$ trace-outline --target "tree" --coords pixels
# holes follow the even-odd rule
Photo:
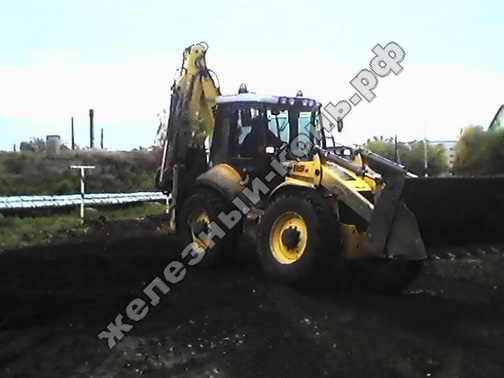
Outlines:
[[[41,152],[46,150],[46,142],[41,138],[35,137],[31,137],[29,142],[24,141],[20,143],[20,150],[23,151]]]
[[[425,175],[425,145],[423,141],[421,142],[416,142],[409,144],[410,149],[405,153],[401,153],[401,163],[412,172],[418,175]],[[449,170],[449,165],[444,146],[442,145],[434,145],[427,143],[427,164],[428,168],[427,173],[430,175],[437,175],[445,173]]]
[[[191,124],[191,131],[190,142],[192,145],[202,147],[208,135],[206,130],[205,123],[203,116],[198,112]],[[169,134],[168,129],[169,114],[164,109],[163,112],[157,115],[159,119],[159,124],[157,129],[156,136],[154,141],[154,145],[159,146],[163,146],[165,141]]]
[[[46,149],[46,143],[44,139],[36,137],[30,139],[30,143],[34,146],[35,151],[45,151]]]
[[[482,126],[470,126],[465,128],[457,143],[455,148],[456,158],[454,165],[454,173],[458,175],[493,175],[504,174],[504,130],[500,129],[496,130],[485,131]]]
[[[367,149],[377,154],[390,160],[395,160],[395,146],[393,141],[388,139],[384,140],[383,139],[379,139],[375,136],[372,141],[370,140],[363,146]]]
[[[167,136],[168,119],[168,115],[165,108],[164,110],[163,108],[163,112],[158,114],[159,124],[157,129],[156,136],[154,142],[154,144],[162,147]]]
[[[396,149],[397,148],[398,162],[406,167],[411,172],[418,175],[424,175],[425,171],[424,165],[425,151],[424,141],[408,143],[398,143],[397,147],[393,138],[386,139],[382,137],[374,137],[368,141],[364,147],[381,156],[390,160],[395,161]],[[428,175],[438,175],[447,172],[449,168],[449,165],[443,145],[434,145],[427,143],[427,149]]]
[[[69,146],[65,143],[63,141],[60,145],[60,149],[63,151],[69,151],[71,150]]]

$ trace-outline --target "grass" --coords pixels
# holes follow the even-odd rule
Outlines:
[[[66,239],[83,234],[90,229],[89,223],[82,223],[77,210],[75,213],[67,214],[61,214],[45,216],[21,218],[14,216],[7,216],[0,219],[0,249],[12,249],[40,245],[46,245],[56,241],[63,241]],[[119,221],[143,218],[147,216],[160,215],[165,212],[165,206],[157,203],[152,203],[148,204],[132,206],[124,209],[104,210],[99,209],[88,213],[86,219],[97,219],[103,216],[109,221]]]
[[[155,190],[155,176],[160,158],[158,151],[134,151],[124,152],[85,150],[77,151],[63,151],[59,154],[51,156],[41,152],[34,152],[12,153],[0,152],[0,196],[19,195],[52,195],[80,193],[80,184],[78,172],[69,168],[73,165],[92,165],[96,168],[86,172],[86,191],[90,193],[151,191]]]
[[[88,214],[89,218],[97,218],[101,215],[105,216],[107,220],[112,221],[117,221],[135,219],[142,218],[148,216],[165,214],[166,206],[158,203],[149,203],[149,204],[130,206],[126,208],[121,209],[105,210],[98,210],[94,213]]]

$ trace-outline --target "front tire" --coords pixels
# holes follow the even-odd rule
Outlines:
[[[326,274],[332,267],[341,250],[339,236],[339,224],[334,214],[321,195],[314,191],[298,191],[280,195],[266,209],[259,225],[258,240],[258,249],[260,261],[263,269],[268,275],[276,279],[290,283],[308,280],[322,274]]]

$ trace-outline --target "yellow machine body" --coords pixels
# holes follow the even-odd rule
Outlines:
[[[184,52],[180,76],[174,81],[162,160],[156,186],[171,196],[170,216],[174,227],[201,248],[205,238],[195,236],[197,231],[206,235],[209,224],[217,220],[219,212],[237,208],[245,214],[238,230],[257,238],[263,266],[282,277],[307,276],[321,270],[331,253],[346,261],[356,261],[356,274],[362,277],[375,276],[390,287],[401,287],[418,273],[419,263],[428,257],[426,246],[442,242],[486,241],[503,239],[504,214],[504,178],[420,178],[413,175],[402,166],[361,148],[348,149],[350,154],[338,155],[315,143],[310,154],[300,158],[292,156],[279,161],[287,175],[271,181],[264,170],[265,162],[277,159],[286,148],[269,142],[264,146],[252,145],[262,155],[253,158],[233,149],[246,144],[239,139],[246,128],[252,129],[270,116],[277,122],[275,127],[265,121],[262,140],[267,141],[272,128],[278,138],[286,133],[298,135],[301,113],[320,114],[321,104],[300,95],[292,97],[261,96],[248,92],[243,84],[238,94],[222,96],[219,88],[206,65],[207,44],[201,43],[188,47]],[[252,203],[243,192],[249,190],[253,178],[261,179],[268,192]],[[216,249],[221,256],[231,246],[237,232],[233,230]],[[278,116],[282,112],[286,113],[289,129],[279,123]],[[314,117],[310,122],[310,127],[316,124]],[[254,112],[261,115],[252,118]]]

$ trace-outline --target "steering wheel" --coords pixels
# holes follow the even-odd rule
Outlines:
[[[295,153],[293,152],[292,147],[290,143],[282,142],[282,143],[278,151],[277,156],[278,157],[282,156],[284,149],[287,153],[284,155],[287,160],[299,161],[303,159],[304,158],[312,159],[314,154],[316,153],[314,146],[311,146],[311,148],[309,148],[307,153],[303,154]],[[300,151],[304,151],[304,149],[300,149]]]

